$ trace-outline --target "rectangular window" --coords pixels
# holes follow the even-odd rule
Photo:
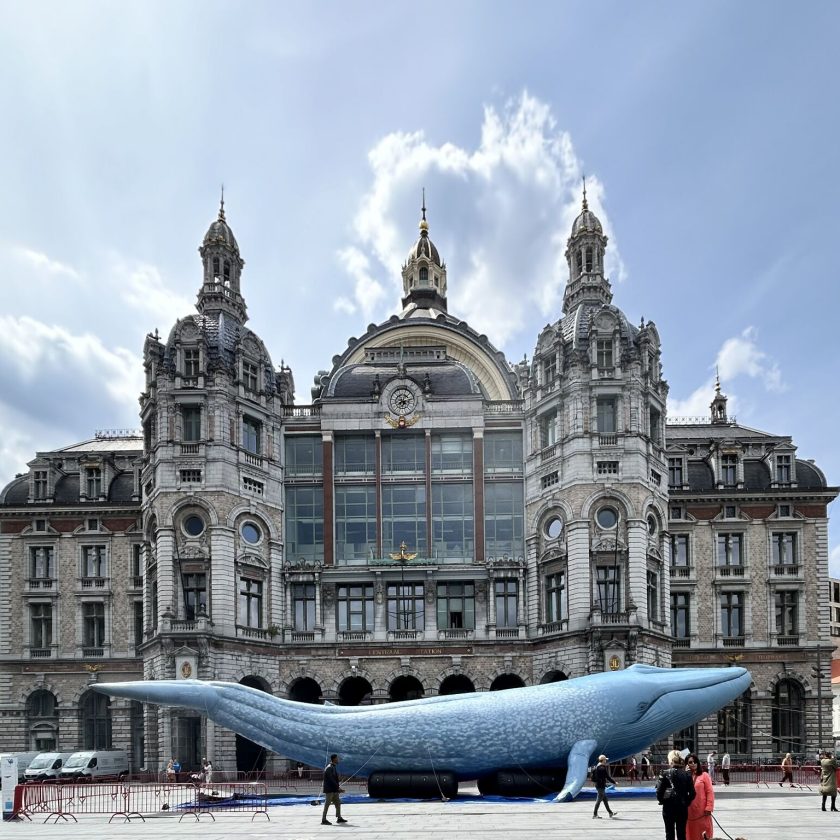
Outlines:
[[[684,510],[682,506],[675,505],[670,507],[669,512],[670,519],[679,520],[684,518]]]
[[[541,477],[541,488],[546,489],[559,483],[559,471],[554,471]]]
[[[518,583],[516,579],[496,579],[494,583],[496,616],[496,627],[513,628],[518,626]]]
[[[671,537],[671,565],[675,567],[690,567],[689,541],[689,534],[673,534]]]
[[[324,535],[323,530],[323,486],[306,487],[288,486],[286,490],[286,537],[288,545],[288,555],[290,559],[296,559],[323,560]]]
[[[668,467],[669,487],[682,487],[683,483],[683,462],[682,458],[668,458]]]
[[[85,468],[85,479],[86,495],[88,499],[98,499],[102,493],[102,472],[100,468]]]
[[[50,580],[55,577],[54,554],[54,548],[51,546],[32,546],[30,549],[30,579]]]
[[[649,413],[649,423],[650,437],[653,442],[657,444],[660,444],[662,440],[661,419],[661,414],[656,408],[650,408]]]
[[[106,550],[105,546],[84,546],[82,549],[82,572],[81,576],[84,578],[103,578],[107,576],[106,563]]]
[[[520,557],[524,555],[524,541],[523,537],[524,517],[523,486],[520,482],[487,482],[485,486],[485,551],[487,556],[497,558],[505,556]]]
[[[466,559],[474,556],[473,482],[435,483],[432,487],[432,532],[434,556],[440,558],[455,558]]]
[[[48,472],[39,470],[34,472],[34,498],[37,500],[42,500],[47,498]]]
[[[737,482],[737,467],[738,459],[736,455],[723,455],[721,458],[721,481],[726,486],[735,486]]]
[[[249,362],[243,362],[242,366],[243,372],[243,383],[245,390],[252,392],[258,392],[258,370],[257,365]]]
[[[286,454],[286,472],[288,476],[309,475],[321,476],[323,472],[323,444],[321,436],[294,436],[286,438],[285,450]]]
[[[778,455],[776,458],[776,481],[780,484],[789,484],[791,481],[791,455]]]
[[[375,556],[376,546],[376,492],[373,486],[336,485],[335,490],[335,522],[336,544],[335,557],[337,563],[369,560]]]
[[[243,626],[251,628],[261,628],[263,611],[263,581],[242,577],[240,581],[239,594],[239,623]]]
[[[787,518],[792,517],[791,506],[787,504],[779,504],[777,511],[777,516],[780,518]]]
[[[83,646],[87,648],[102,648],[105,643],[105,605],[101,602],[83,602],[82,607]]]
[[[200,353],[198,348],[189,348],[183,350],[184,368],[184,378],[195,378],[199,376]]]
[[[264,492],[264,484],[248,476],[243,476],[242,483],[243,490],[259,496],[262,496]]]
[[[207,601],[207,596],[206,573],[186,573],[182,575],[185,610],[185,615],[187,620],[194,620],[199,613],[206,613]]]
[[[404,582],[395,584],[389,584],[387,588],[387,625],[389,630],[423,630],[425,609],[424,594],[424,587],[423,583]]]
[[[485,433],[484,442],[484,468],[486,473],[491,474],[514,472],[523,472],[523,447],[521,434],[508,432],[500,433]]]
[[[48,603],[34,603],[30,605],[30,647],[36,649],[46,649],[51,647],[52,643],[52,605]]]
[[[382,531],[383,551],[387,553],[399,551],[399,547],[404,541],[408,551],[423,556],[427,554],[426,533],[426,500],[425,485],[382,485]]]
[[[200,484],[202,480],[202,471],[199,469],[183,469],[179,471],[180,477],[181,484]]]
[[[543,369],[543,384],[551,384],[557,377],[557,359],[555,354],[552,354],[544,359],[542,363]]]
[[[472,474],[473,464],[473,444],[471,435],[433,435],[431,442],[431,463],[433,475],[461,475],[468,476]]]
[[[437,584],[437,621],[438,629],[475,629],[475,584],[471,582],[442,582]]]
[[[596,465],[596,471],[598,475],[605,476],[617,476],[619,471],[619,461],[598,461]]]
[[[738,511],[737,506],[733,505],[724,505],[724,518],[731,519],[735,519],[738,515]]]
[[[597,366],[600,369],[614,367],[613,350],[613,339],[598,339],[596,344]]]
[[[201,407],[192,405],[183,405],[181,409],[183,430],[182,441],[188,443],[193,443],[201,441]]]
[[[776,631],[779,636],[798,636],[798,591],[776,591],[774,596],[775,604]]]
[[[771,533],[772,561],[774,565],[795,565],[797,562],[797,533]]]
[[[359,474],[373,476],[375,472],[375,438],[368,436],[338,436],[335,440],[335,475]]]
[[[617,422],[616,400],[612,398],[597,399],[597,415],[598,431],[600,435],[617,433]]]
[[[242,418],[242,446],[247,452],[257,455],[261,453],[261,430],[262,424],[257,420],[247,415]]]
[[[541,449],[555,444],[557,440],[557,415],[555,411],[551,411],[543,414],[538,418],[539,442]]]
[[[385,436],[382,440],[382,468],[383,474],[416,473],[425,474],[425,440],[423,435],[400,435],[398,436]]]
[[[681,592],[673,592],[671,595],[671,620],[672,634],[675,639],[688,639],[690,636],[690,597],[689,593]]]
[[[372,583],[365,584],[341,585],[337,586],[337,627],[340,632],[372,632],[374,628],[374,588]]]
[[[133,619],[134,645],[138,646],[143,643],[144,621],[143,601],[137,600],[132,602],[133,610]]]
[[[143,563],[143,547],[141,543],[134,543],[131,547],[132,552],[131,557],[131,568],[130,572],[133,579],[133,586],[142,586],[142,581],[144,572]]]
[[[545,614],[546,623],[553,623],[565,620],[567,616],[566,609],[566,586],[565,579],[566,575],[565,571],[560,571],[553,574],[547,575],[545,581],[546,609]]]
[[[597,601],[597,605],[603,614],[613,614],[621,612],[620,569],[615,565],[596,566]]]
[[[743,593],[737,592],[725,592],[720,594],[721,624],[721,631],[723,636],[729,638],[735,638],[744,636]]]
[[[660,621],[659,608],[659,585],[658,574],[654,571],[649,569],[647,572],[647,607],[649,620],[658,622]]]
[[[717,565],[721,567],[726,566],[734,566],[738,567],[742,566],[742,550],[743,534],[717,534]]]
[[[294,618],[294,630],[300,632],[308,632],[315,629],[316,603],[315,585],[311,583],[305,584],[292,584],[292,603]]]

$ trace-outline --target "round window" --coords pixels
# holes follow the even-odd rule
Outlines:
[[[548,522],[545,528],[545,533],[549,539],[558,539],[562,533],[563,527],[563,522],[560,517],[554,516]]]
[[[606,529],[610,529],[615,527],[618,521],[618,513],[613,507],[604,507],[599,509],[596,515],[596,519],[600,527]]]
[[[655,535],[657,531],[657,521],[654,515],[649,515],[647,519],[648,530],[650,535]]]
[[[243,524],[241,530],[241,535],[246,542],[250,544],[256,544],[260,542],[262,538],[262,531],[256,523],[250,521]]]
[[[189,535],[194,537],[200,535],[205,530],[205,522],[200,516],[193,514],[186,518],[183,525],[185,532]]]

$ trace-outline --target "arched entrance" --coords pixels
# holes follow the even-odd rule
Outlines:
[[[439,689],[439,695],[449,695],[475,692],[475,688],[471,680],[463,674],[456,674],[446,677],[441,683]]]
[[[288,694],[288,698],[294,701],[313,704],[323,704],[322,690],[319,684],[313,678],[305,677],[297,680],[291,684]]]
[[[517,675],[513,674],[502,674],[493,681],[490,687],[490,691],[494,691],[512,689],[524,687],[525,685],[524,681]]]
[[[391,702],[396,702],[417,699],[424,696],[423,686],[416,677],[409,675],[404,675],[396,678],[391,684],[389,690],[389,697]]]
[[[347,706],[370,705],[371,699],[372,687],[366,678],[358,676],[346,678],[341,684],[338,691],[338,699],[339,705]]]
[[[560,670],[552,670],[544,674],[540,681],[540,684],[545,684],[567,680],[568,676]]]
[[[241,735],[236,734],[236,757],[237,771],[247,773],[259,773],[264,771],[266,762],[266,749]],[[240,684],[252,688],[268,693],[267,687],[261,679],[252,676],[248,676],[240,680]]]

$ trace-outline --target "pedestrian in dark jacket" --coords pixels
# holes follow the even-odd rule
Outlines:
[[[336,822],[340,824],[348,822],[341,815],[341,808],[340,793],[344,792],[340,786],[340,782],[337,767],[340,757],[336,754],[331,754],[329,762],[324,770],[323,789],[325,796],[325,801],[322,816],[322,825],[328,825],[332,824],[327,818],[327,814],[330,804],[334,804],[336,816]]]
[[[616,783],[609,771],[608,760],[608,756],[601,754],[598,759],[598,763],[592,773],[592,778],[596,788],[597,794],[597,798],[594,811],[593,818],[600,818],[598,813],[600,805],[602,801],[611,819],[617,813],[611,810],[606,794],[606,786],[608,782],[614,784]]]
[[[695,796],[694,784],[690,776],[683,768],[683,760],[681,754],[673,749],[668,755],[669,767],[661,774],[657,783],[657,799],[661,806],[666,835],[666,840],[686,840],[686,825],[688,813],[688,806],[693,800]]]

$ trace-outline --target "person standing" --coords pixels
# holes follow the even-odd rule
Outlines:
[[[330,804],[334,804],[337,823],[342,824],[348,821],[341,816],[341,805],[340,794],[345,791],[340,786],[340,782],[337,767],[340,757],[336,754],[331,754],[329,762],[324,769],[323,790],[325,797],[325,801],[322,814],[321,825],[329,825],[333,824],[327,818],[328,809]]]
[[[657,799],[662,808],[666,840],[686,840],[686,825],[689,805],[695,797],[695,790],[692,780],[689,775],[683,768],[683,760],[679,751],[673,750],[668,753],[669,768],[663,771],[658,780],[656,789]]]
[[[784,782],[788,780],[790,787],[794,787],[793,778],[793,762],[792,755],[789,751],[782,760],[781,765],[783,776],[778,786],[783,786]]]
[[[695,797],[688,807],[686,829],[686,840],[704,840],[713,836],[712,814],[714,807],[714,790],[708,775],[704,772],[698,755],[690,754],[686,760],[686,768],[691,775],[695,791]]]
[[[615,781],[611,775],[608,764],[608,756],[601,754],[598,759],[598,763],[592,773],[592,778],[596,788],[597,796],[593,817],[593,819],[600,818],[598,812],[602,801],[611,819],[617,813],[611,810],[606,794],[607,781],[615,785]]]
[[[171,783],[176,781],[176,772],[174,768],[175,764],[175,759],[171,758],[167,764],[165,770],[166,777],[166,781]]]
[[[642,754],[641,761],[641,778],[644,780],[648,780],[650,777],[650,770],[651,764],[649,756],[645,753],[646,754]]]
[[[713,750],[708,753],[707,758],[707,768],[708,774],[712,784],[715,785],[715,775],[716,751]]]
[[[838,811],[836,806],[837,790],[837,781],[836,774],[838,766],[836,760],[829,751],[821,752],[820,769],[820,792],[822,796],[822,811],[826,811],[826,801],[830,796],[831,804],[831,811]]]
[[[202,760],[202,772],[205,784],[209,785],[212,781],[212,777],[213,769],[211,761],[205,757]]]
[[[635,756],[631,756],[629,760],[629,777],[632,783],[638,780],[638,767],[637,760]]]
[[[725,752],[722,757],[721,762],[721,772],[724,786],[728,786],[730,782],[730,772],[731,758],[729,753]]]

